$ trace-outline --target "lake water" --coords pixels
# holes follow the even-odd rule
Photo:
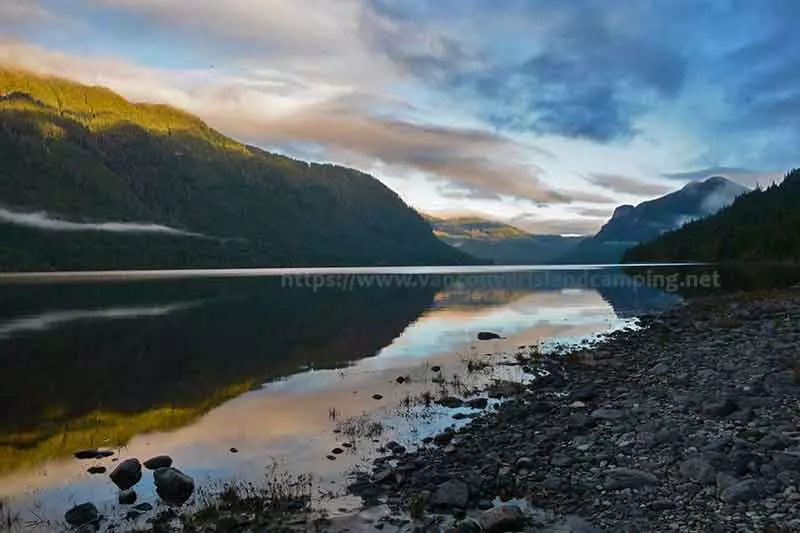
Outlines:
[[[351,509],[356,503],[344,496],[347,474],[369,462],[379,445],[393,439],[409,446],[455,422],[452,414],[470,409],[447,409],[419,401],[427,395],[464,394],[497,379],[524,381],[534,379],[528,369],[499,363],[561,343],[581,343],[616,329],[634,325],[636,316],[681,304],[682,294],[719,291],[733,278],[724,276],[699,287],[711,270],[679,269],[682,278],[669,278],[665,267],[623,271],[619,268],[471,267],[457,268],[213,271],[0,276],[0,498],[3,512],[18,516],[17,526],[55,529],[66,508],[85,501],[95,502],[111,520],[121,520],[127,510],[116,505],[117,490],[106,475],[87,474],[89,466],[115,467],[114,459],[167,454],[206,491],[212,492],[231,480],[263,483],[276,472],[313,473],[315,498],[336,513]],[[94,447],[115,450],[115,457],[81,462],[72,456],[76,450]],[[148,473],[136,487],[140,501],[160,506]],[[504,339],[478,342],[476,334],[485,330],[499,333]],[[326,457],[345,441],[350,446],[333,460]]]

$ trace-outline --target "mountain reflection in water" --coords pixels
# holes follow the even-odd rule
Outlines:
[[[589,270],[605,281],[594,287],[580,271],[553,271],[537,277],[502,272],[500,286],[482,287],[466,278],[448,287],[333,290],[286,289],[278,277],[219,279],[157,279],[150,273],[147,280],[78,281],[70,283],[0,283],[0,496],[24,501],[30,493],[43,500],[73,501],[81,497],[113,500],[114,495],[105,476],[90,477],[70,455],[79,448],[125,446],[124,454],[172,453],[188,473],[220,479],[262,469],[268,457],[286,456],[321,475],[328,470],[341,470],[345,463],[315,463],[332,437],[331,408],[340,416],[358,416],[367,411],[388,421],[396,418],[391,406],[431,386],[429,363],[457,372],[466,358],[490,351],[554,340],[579,340],[623,325],[643,312],[665,309],[682,301],[680,294],[630,283],[630,272],[615,268]],[[476,331],[493,330],[509,338],[505,345],[475,343]],[[244,451],[236,456],[220,452],[235,444]],[[413,378],[401,387],[394,382],[398,375]],[[380,402],[369,399],[375,391],[386,397]]]

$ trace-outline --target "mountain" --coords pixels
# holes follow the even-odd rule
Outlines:
[[[434,234],[446,243],[473,256],[492,261],[498,264],[544,264],[549,263],[579,243],[584,237],[563,237],[559,235],[535,235],[510,225],[475,217],[461,217],[445,219],[424,215],[434,229]]]
[[[389,189],[369,175],[340,166],[302,162],[238,143],[214,130],[195,117],[168,106],[131,103],[107,89],[87,86],[0,67],[0,212],[0,270],[353,265],[452,264],[472,262],[471,258],[435,239],[428,224]]]
[[[707,218],[689,223],[677,230],[666,233],[653,241],[630,249],[624,256],[625,261],[698,261],[731,262],[777,261],[800,261],[800,170],[796,169],[791,171],[779,185],[774,185],[764,190],[756,190],[738,197],[734,203]]]
[[[618,263],[626,250],[640,243],[651,241],[663,233],[676,229],[691,221],[703,218],[730,204],[740,195],[750,190],[723,177],[715,176],[702,181],[689,183],[681,189],[656,199],[644,202],[636,206],[624,205],[616,208],[611,218],[594,237],[587,239],[558,259],[558,263],[596,263],[601,264]]]

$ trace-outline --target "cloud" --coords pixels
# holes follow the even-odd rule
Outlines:
[[[660,196],[674,189],[671,186],[662,184],[650,183],[620,175],[600,173],[594,173],[587,177],[588,181],[594,184],[618,193],[637,196]]]
[[[149,223],[119,222],[76,222],[52,217],[45,212],[19,212],[0,207],[0,222],[48,231],[79,232],[141,233],[154,233],[188,237],[205,237],[200,234],[185,231],[167,226]]]
[[[509,225],[510,224],[535,234],[585,235],[594,235],[606,220],[597,218],[587,218],[575,217],[562,219],[550,218],[543,218],[536,215],[519,215],[508,220]]]

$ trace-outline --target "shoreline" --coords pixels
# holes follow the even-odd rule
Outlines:
[[[800,349],[800,290],[695,299],[684,306],[641,319],[643,330],[615,332],[593,347],[542,359],[551,375],[520,388],[495,410],[486,412],[461,429],[437,436],[431,445],[378,458],[372,472],[359,475],[349,489],[364,500],[366,508],[386,507],[381,518],[363,520],[361,531],[581,531],[800,531]]]

